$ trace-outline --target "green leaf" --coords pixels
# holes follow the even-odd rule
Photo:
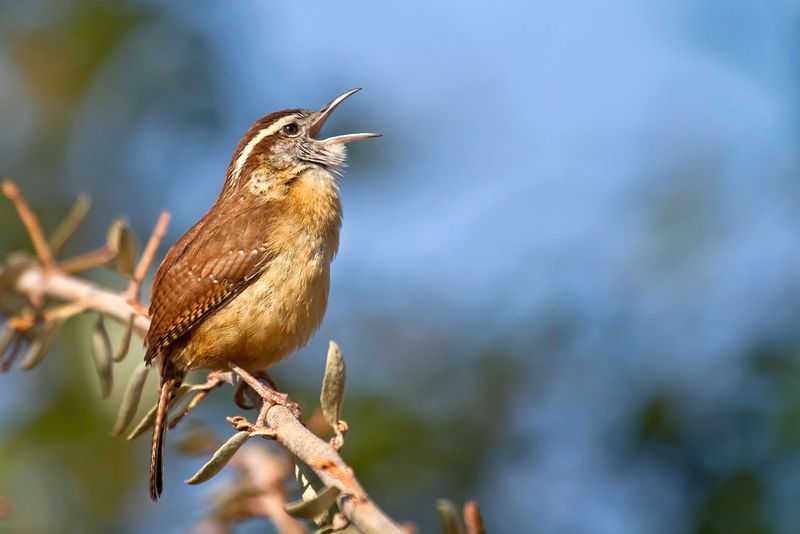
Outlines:
[[[2,334],[0,334],[0,361],[11,346],[12,342],[15,340],[18,335],[17,331],[11,328],[2,328]],[[11,358],[12,354],[8,357]]]
[[[98,318],[92,332],[92,350],[97,372],[100,382],[102,398],[107,398],[111,391],[113,383],[112,354],[111,342],[105,327],[102,314],[98,314]]]
[[[119,436],[127,429],[134,417],[140,401],[146,379],[150,369],[143,361],[132,374],[122,400],[117,419],[111,432],[111,436]]]
[[[344,392],[346,376],[344,360],[341,350],[335,342],[331,340],[327,355],[326,366],[320,398],[321,407],[324,418],[332,428],[338,432],[338,424],[340,417],[341,408]]]
[[[436,506],[442,522],[443,530],[442,529],[443,534],[464,534],[465,530],[463,526],[455,504],[451,501],[442,499],[436,502]]]
[[[218,473],[230,460],[238,450],[250,437],[250,433],[246,431],[240,431],[227,440],[214,454],[212,457],[196,474],[185,482],[192,485],[202,483],[208,480]]]
[[[90,209],[91,202],[88,196],[84,195],[80,195],[76,200],[70,211],[58,227],[51,235],[49,239],[49,245],[54,255],[58,253],[60,250],[68,241],[72,237]]]
[[[116,267],[122,273],[128,276],[132,276],[134,271],[137,251],[137,239],[129,227],[127,222],[122,219],[116,219],[110,228],[107,235],[107,247],[116,254]]]
[[[3,348],[0,352],[0,373],[6,372],[13,364],[21,348],[23,340],[23,335],[20,333],[12,329],[8,329],[4,334],[2,340],[0,340],[0,348]]]
[[[299,458],[294,457],[295,469],[295,476],[298,482],[300,488],[302,501],[310,501],[315,499],[326,487],[315,472]],[[328,515],[327,511],[313,518],[318,527],[328,523]]]
[[[129,350],[136,314],[132,313],[125,325],[125,329],[117,351],[113,358],[113,362],[121,362],[127,355]]]
[[[314,519],[325,514],[336,503],[336,499],[340,493],[339,489],[333,486],[329,486],[320,491],[315,497],[309,500],[300,500],[284,505],[284,509],[288,514],[299,518],[310,519]]]
[[[47,354],[63,322],[61,319],[56,319],[44,325],[43,329],[29,347],[25,357],[20,365],[20,369],[29,370],[37,366],[44,358]]]
[[[150,428],[154,426],[157,412],[157,401],[153,406],[140,420],[131,432],[126,437],[126,441],[131,441],[141,435]],[[173,400],[173,405],[179,401],[185,394],[191,390],[193,386],[188,384],[183,384],[177,391]]]
[[[35,257],[28,253],[23,251],[16,251],[7,255],[5,261],[0,266],[0,288],[5,289],[11,288],[21,273],[32,264],[36,261]]]

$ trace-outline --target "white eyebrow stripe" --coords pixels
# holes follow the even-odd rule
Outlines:
[[[273,134],[289,123],[298,119],[297,115],[290,115],[280,119],[266,128],[259,131],[248,143],[243,149],[237,159],[232,172],[232,183],[236,182],[240,176],[241,171],[255,147],[265,138]]]

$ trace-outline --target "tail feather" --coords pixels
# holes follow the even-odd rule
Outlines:
[[[163,463],[166,428],[166,420],[170,404],[181,382],[182,376],[174,366],[162,354],[161,377],[161,385],[151,446],[150,469],[150,496],[153,501],[157,501],[162,492],[163,486]]]

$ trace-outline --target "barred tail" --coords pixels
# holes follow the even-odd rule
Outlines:
[[[163,463],[166,427],[166,420],[170,404],[176,393],[182,381],[182,374],[167,359],[167,355],[162,353],[161,374],[161,385],[151,446],[150,469],[150,496],[153,501],[157,501],[162,492],[163,486]]]

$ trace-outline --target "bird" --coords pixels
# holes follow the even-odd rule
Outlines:
[[[150,497],[157,502],[162,490],[166,413],[186,373],[192,370],[224,371],[232,364],[253,373],[273,365],[306,344],[319,327],[326,311],[330,284],[330,265],[338,251],[342,214],[339,184],[346,158],[346,146],[349,142],[381,136],[375,133],[358,133],[319,138],[321,129],[336,107],[361,89],[352,89],[338,96],[320,110],[288,109],[271,113],[256,120],[242,138],[232,155],[221,191],[210,209],[171,247],[154,275],[149,310],[151,321],[145,340],[147,365],[160,361],[160,384],[150,459]]]

